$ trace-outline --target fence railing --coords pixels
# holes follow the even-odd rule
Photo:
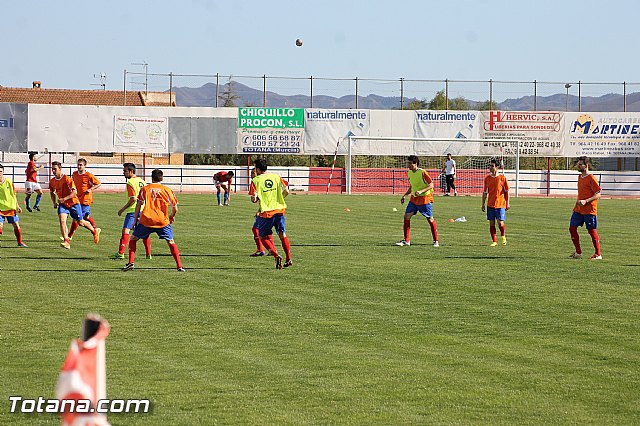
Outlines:
[[[232,184],[232,192],[243,192],[248,190],[250,181],[250,169],[246,167],[228,166],[162,166],[164,177],[163,183],[180,192],[215,192],[212,177],[218,171],[233,171],[235,175]],[[331,193],[346,193],[346,171],[340,168],[332,170],[327,167],[270,167],[270,171],[277,173],[289,182],[291,191],[315,193],[327,193],[329,179],[331,183],[329,189]],[[518,182],[520,194],[525,195],[550,196],[577,195],[577,172],[560,170],[520,170]],[[407,190],[407,169],[353,168],[352,173],[352,190],[353,194],[374,193],[400,194]],[[595,171],[594,174],[600,183],[604,196],[640,196],[640,172],[619,172]],[[122,167],[118,165],[95,165],[88,169],[102,182],[101,190],[108,192],[124,191],[125,179],[122,174]],[[456,187],[461,195],[478,195],[482,193],[483,180],[488,171],[479,169],[457,169]],[[23,188],[25,179],[24,164],[9,163],[4,165],[4,174],[13,181],[19,191]],[[444,176],[439,169],[428,169],[434,183],[436,195],[444,194],[446,187]],[[49,168],[45,167],[39,174],[39,182],[46,188],[51,175]],[[152,167],[138,168],[138,175],[149,182]],[[515,188],[515,170],[505,170],[504,172],[512,187]],[[76,168],[75,164],[63,164],[64,173],[70,175]]]
[[[329,96],[337,99],[339,108],[404,109],[412,100],[431,100],[441,90],[445,95],[445,110],[453,106],[449,104],[451,99],[461,98],[478,102],[501,103],[502,109],[533,111],[547,110],[564,111],[589,111],[594,98],[609,94],[620,94],[620,101],[608,101],[607,106],[609,111],[640,111],[640,104],[628,98],[631,93],[640,92],[640,82],[537,81],[426,79],[397,78],[399,79],[306,77],[260,76],[204,74],[149,73],[124,70],[123,90],[140,90],[140,85],[144,85],[145,91],[175,91],[177,87],[201,87],[209,84],[196,100],[189,100],[190,104],[196,103],[200,106],[242,106],[247,103],[256,106],[280,106],[281,97],[276,95],[297,96],[287,100],[287,107],[315,108],[320,106],[321,97]],[[367,99],[372,94],[379,95],[374,99]],[[179,98],[177,106],[182,106]]]

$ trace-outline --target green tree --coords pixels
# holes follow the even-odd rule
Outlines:
[[[235,101],[240,98],[235,92],[234,82],[231,75],[230,75],[227,82],[223,87],[223,90],[219,98],[222,102],[222,107],[233,107],[237,106]]]
[[[496,111],[500,109],[495,101],[486,100],[486,101],[478,103],[476,107],[478,110],[485,111],[489,110]]]

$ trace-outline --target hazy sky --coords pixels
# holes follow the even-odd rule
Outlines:
[[[131,63],[147,62],[149,73],[214,74],[255,76],[328,77],[398,79],[432,79],[542,81],[639,82],[640,55],[635,47],[640,31],[637,21],[640,2],[619,0],[597,1],[586,0],[484,1],[451,0],[383,1],[314,0],[310,1],[210,1],[204,0],[156,1],[35,1],[5,1],[2,7],[2,58],[0,69],[0,85],[12,87],[31,87],[32,80],[41,80],[45,88],[96,89],[94,74],[107,73],[107,89],[121,90],[123,86],[123,69],[142,72],[142,67]],[[199,86],[207,81],[182,79],[176,85]],[[304,38],[304,46],[298,49],[294,42],[296,38]]]

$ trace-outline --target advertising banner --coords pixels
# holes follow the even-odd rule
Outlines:
[[[588,156],[593,157],[640,157],[640,113],[610,112],[596,112],[584,113],[578,112],[576,113],[565,113],[566,127],[566,143],[564,155],[568,157]]]
[[[27,151],[27,136],[28,132],[27,113],[28,107],[26,104],[6,103],[0,103],[0,152],[10,152],[14,153]]]
[[[149,117],[121,116],[115,115],[113,144],[114,143],[114,152],[133,152],[160,153],[168,151],[167,141],[168,127],[168,121],[167,117]]]
[[[348,149],[346,138],[350,135],[353,136],[369,136],[370,115],[369,110],[329,109],[305,109],[305,152],[309,154],[333,154],[337,149],[339,154],[346,154]]]
[[[238,153],[299,154],[304,153],[304,109],[300,108],[243,107],[238,109],[238,126],[237,135]]]
[[[529,112],[507,111],[480,111],[482,124],[479,137],[485,139],[520,139],[520,155],[532,157],[539,156],[563,156],[563,113],[557,112]]]

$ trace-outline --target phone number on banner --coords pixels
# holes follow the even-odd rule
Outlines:
[[[299,154],[303,152],[303,145],[304,129],[265,129],[261,130],[253,129],[249,130],[239,129],[239,143],[242,153],[266,153]]]

